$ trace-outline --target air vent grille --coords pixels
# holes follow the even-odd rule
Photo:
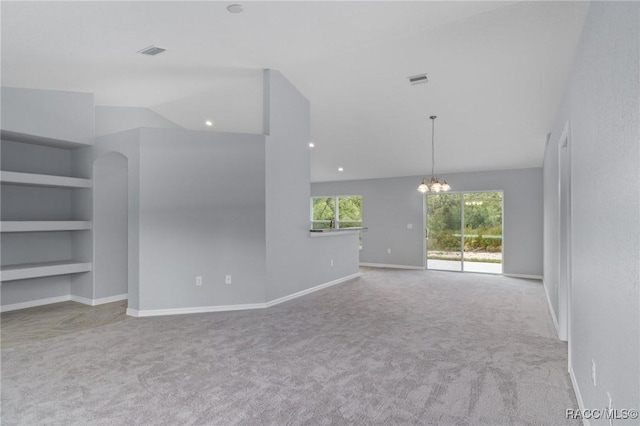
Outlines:
[[[153,56],[154,56],[161,53],[165,51],[166,49],[161,48],[154,46],[150,46],[136,52],[146,55]]]
[[[426,73],[422,74],[408,77],[408,79],[411,85],[423,84],[428,82],[428,78]]]

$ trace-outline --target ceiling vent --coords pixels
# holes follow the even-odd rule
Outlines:
[[[426,73],[422,74],[408,77],[408,79],[411,85],[423,84],[428,82],[428,78]]]
[[[138,51],[137,53],[140,53],[145,55],[154,56],[161,53],[165,51],[167,49],[160,48],[152,45],[143,49]]]

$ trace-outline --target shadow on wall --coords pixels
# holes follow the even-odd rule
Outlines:
[[[114,152],[109,152],[99,157],[93,164],[93,220],[94,254],[93,270],[94,276],[94,298],[96,299],[124,294],[128,293],[128,160],[124,155]]]

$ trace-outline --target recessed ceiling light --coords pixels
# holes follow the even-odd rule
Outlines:
[[[315,144],[313,142],[309,142],[308,146],[311,148],[315,147]]]
[[[244,8],[244,6],[240,4],[232,4],[226,7],[229,13],[231,13],[235,14],[243,12]]]
[[[341,167],[339,167],[338,170],[339,172],[343,172],[345,170]]]
[[[214,122],[211,120],[206,120],[205,122],[205,126],[206,125],[210,127],[213,126]]]

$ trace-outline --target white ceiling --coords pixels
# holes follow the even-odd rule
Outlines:
[[[226,12],[229,2],[141,1],[117,2],[2,2],[2,85],[93,92],[99,105],[146,106],[187,128],[205,130],[204,119],[215,120],[214,130],[259,133],[262,129],[262,68],[280,69],[312,103],[312,181],[322,181],[427,174],[430,169],[430,115],[436,114],[436,172],[443,173],[533,167],[541,167],[546,137],[558,108],[588,8],[587,2],[402,2],[398,1],[358,2],[242,2],[247,9],[239,15]],[[146,57],[135,52],[152,44],[168,50],[155,57]],[[425,72],[429,74],[430,83],[410,86],[405,77]]]

